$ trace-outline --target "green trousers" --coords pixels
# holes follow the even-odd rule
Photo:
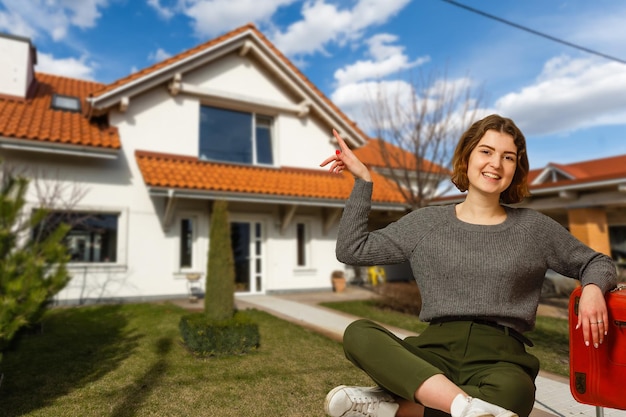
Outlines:
[[[534,382],[539,370],[539,361],[535,356],[527,353],[522,343],[501,331],[488,325],[465,321],[450,322],[431,325],[420,335],[401,339],[383,327],[369,320],[358,320],[349,325],[345,331],[343,340],[346,357],[370,376],[379,386],[397,396],[415,402],[414,394],[419,386],[427,379],[437,374],[443,374],[469,395],[515,412],[521,417],[527,417],[533,408],[536,388]],[[425,416],[444,416],[448,414],[427,408]]]

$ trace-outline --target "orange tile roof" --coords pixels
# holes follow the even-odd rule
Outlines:
[[[367,139],[368,137],[357,125],[355,122],[350,119],[327,97],[284,55],[258,30],[254,24],[251,23],[240,27],[223,35],[196,46],[183,52],[115,81],[92,93],[92,97],[96,98],[106,93],[149,75],[155,72],[217,45],[224,43],[237,36],[249,31],[258,37],[272,52],[331,108],[336,114],[353,128],[362,138]]]
[[[353,186],[353,177],[348,173],[337,175],[319,170],[283,167],[279,169],[203,161],[193,157],[142,151],[136,151],[135,156],[146,186],[172,188],[188,190],[225,192],[268,195],[307,199],[347,200]],[[376,203],[387,203],[405,205],[402,196],[390,182],[383,177],[373,173],[373,181],[381,186],[375,186],[372,199]]]
[[[370,139],[366,145],[360,148],[354,150],[355,155],[364,163],[371,167],[380,167],[401,168],[415,169],[417,161],[414,154],[404,150],[388,142],[378,139]],[[439,165],[426,160],[422,159],[423,163],[422,170],[428,172],[433,172],[445,174],[451,174],[447,169]],[[383,151],[388,152],[388,160],[383,155]]]
[[[100,88],[102,84],[41,73],[36,73],[36,84],[31,96],[25,100],[6,97],[0,97],[0,136],[17,139],[25,139],[34,141],[105,148],[120,149],[120,139],[117,129],[107,125],[101,126],[94,122],[90,122],[83,113],[55,110],[51,109],[51,100],[54,93],[63,95],[79,97],[83,108],[85,108],[85,98],[90,92]]]
[[[617,156],[586,161],[568,164],[558,164],[550,163],[545,168],[533,170],[529,174],[530,181],[538,177],[540,173],[551,167],[553,167],[574,177],[573,179],[562,180],[557,182],[546,182],[532,186],[531,189],[554,187],[558,185],[573,185],[582,183],[611,180],[612,179],[626,178],[626,154]]]

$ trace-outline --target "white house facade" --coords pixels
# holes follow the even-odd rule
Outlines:
[[[337,149],[330,131],[335,127],[353,148],[366,147],[370,139],[317,89],[252,25],[248,25],[107,85],[34,72],[36,49],[27,38],[0,36],[0,55],[12,66],[0,71],[0,153],[5,169],[13,169],[32,179],[28,199],[33,207],[46,200],[54,213],[74,224],[67,241],[73,258],[68,266],[74,279],[56,298],[60,304],[103,300],[168,298],[187,295],[190,276],[205,278],[212,202],[219,199],[228,201],[232,243],[235,256],[237,292],[250,294],[331,288],[331,272],[348,268],[337,261],[334,253],[338,220],[353,183],[352,176],[327,174],[318,164]],[[377,184],[373,199],[373,213],[391,219],[407,209],[401,196],[385,178],[375,173]]]

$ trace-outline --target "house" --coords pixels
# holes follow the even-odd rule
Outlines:
[[[5,166],[16,167],[30,179],[29,204],[50,203],[54,214],[71,222],[68,244],[72,258],[68,266],[74,279],[57,297],[60,303],[124,299],[139,300],[187,295],[189,279],[205,276],[212,201],[228,200],[236,273],[237,291],[248,294],[331,288],[331,272],[347,268],[334,257],[338,220],[354,181],[350,174],[332,175],[318,164],[337,149],[331,131],[337,129],[353,149],[366,147],[371,140],[304,76],[252,25],[247,25],[109,84],[104,84],[35,72],[36,49],[27,38],[0,35],[0,50],[4,65],[0,67],[0,155]],[[373,214],[381,223],[396,218],[407,209],[402,196],[385,176],[374,172]]]

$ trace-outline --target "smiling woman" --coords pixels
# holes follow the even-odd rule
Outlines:
[[[376,388],[339,386],[328,392],[324,408],[331,417],[357,417],[357,410],[367,408],[369,417],[416,416],[434,417],[446,413],[456,417],[496,416],[501,417],[529,416],[534,404],[539,361],[527,348],[534,345],[523,333],[534,329],[543,279],[548,268],[581,281],[585,289],[579,305],[581,332],[586,344],[598,347],[606,333],[596,324],[606,322],[606,304],[603,295],[616,284],[615,266],[609,257],[587,247],[551,218],[529,209],[511,207],[505,204],[519,203],[528,193],[528,162],[524,135],[511,119],[491,115],[475,122],[461,137],[453,158],[453,181],[461,191],[468,191],[465,200],[457,205],[427,207],[413,211],[382,229],[370,231],[368,222],[373,184],[367,168],[335,133],[341,152],[327,158],[321,165],[331,164],[330,171],[337,174],[347,169],[355,178],[355,184],[340,221],[336,251],[339,260],[350,265],[379,265],[410,262],[422,299],[420,320],[431,324],[419,336],[400,339],[379,324],[369,320],[357,320],[346,328],[343,341],[346,357],[375,381]]]

